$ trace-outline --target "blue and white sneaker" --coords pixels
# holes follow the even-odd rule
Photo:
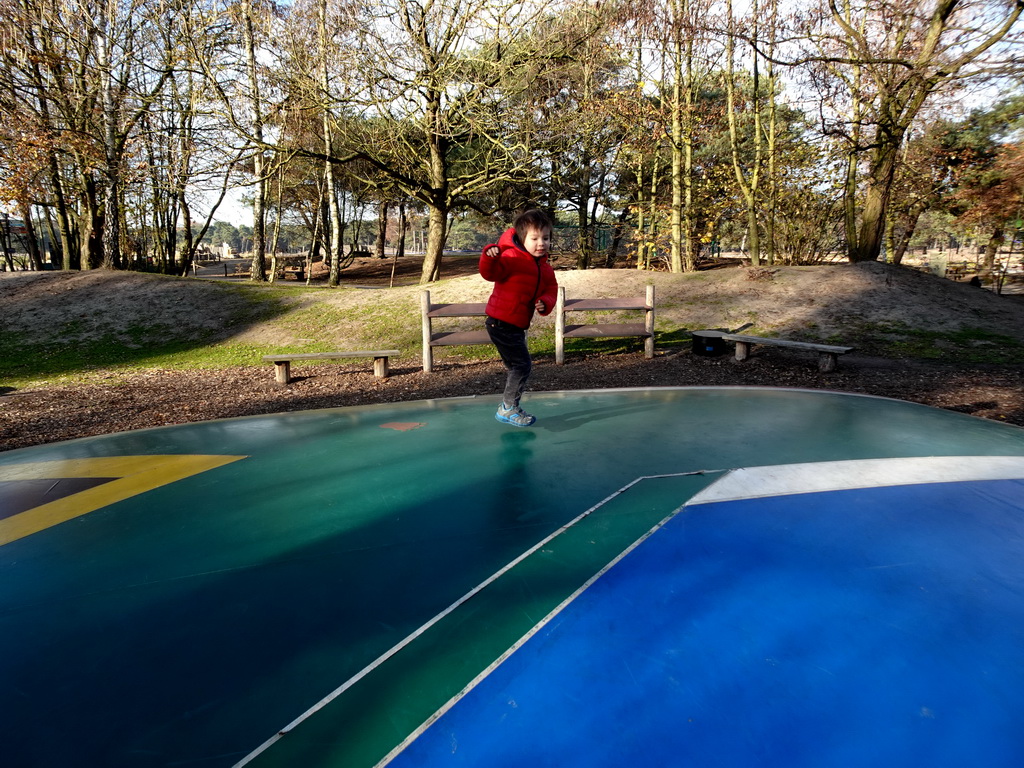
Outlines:
[[[528,427],[534,424],[536,420],[534,416],[526,413],[519,407],[508,408],[502,403],[499,407],[495,417],[497,421],[520,427]]]

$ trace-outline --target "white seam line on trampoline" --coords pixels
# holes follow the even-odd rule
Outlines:
[[[563,601],[515,643],[477,675],[467,686],[448,701],[420,726],[412,732],[384,758],[373,767],[383,768],[396,758],[431,726],[481,683],[510,657],[555,618],[599,579],[668,522],[686,508],[686,504],[682,504],[670,513],[614,558]],[[709,471],[646,476],[638,478],[597,506],[602,504],[641,481],[689,475],[709,474]],[[730,470],[715,470],[724,473]]]
[[[671,473],[637,477],[560,527],[500,569],[380,656],[304,712],[237,763],[232,768],[243,768],[296,727],[328,705],[346,691],[414,641],[439,622],[448,616],[506,573],[560,535],[604,505],[642,481],[665,478],[727,473],[731,470],[698,470],[689,472]],[[666,521],[661,522],[589,581],[564,603],[565,605],[629,551]],[[666,520],[678,513],[676,509]],[[389,754],[385,761],[392,759]],[[555,612],[562,610],[560,605]],[[505,657],[511,650],[501,657]]]

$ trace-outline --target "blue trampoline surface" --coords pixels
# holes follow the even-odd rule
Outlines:
[[[911,485],[746,499],[688,506],[606,572],[405,749],[389,765],[556,766],[687,765],[720,766],[1021,766],[1024,759],[1019,713],[1024,701],[1024,521],[1021,516],[1024,480]]]

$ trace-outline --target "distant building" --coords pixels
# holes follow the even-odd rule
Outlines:
[[[28,234],[23,220],[17,218],[11,217],[7,214],[0,214],[0,232],[4,235],[9,235],[24,236]]]

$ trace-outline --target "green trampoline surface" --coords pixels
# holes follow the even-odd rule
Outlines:
[[[4,716],[0,730],[0,759],[9,766],[375,766],[445,704],[624,551],[727,472],[740,468],[903,457],[1024,456],[1024,430],[913,404],[863,396],[779,389],[681,388],[530,394],[525,404],[539,419],[533,429],[510,428],[493,420],[497,398],[452,399],[252,417],[109,435],[0,454],[0,639]]]

